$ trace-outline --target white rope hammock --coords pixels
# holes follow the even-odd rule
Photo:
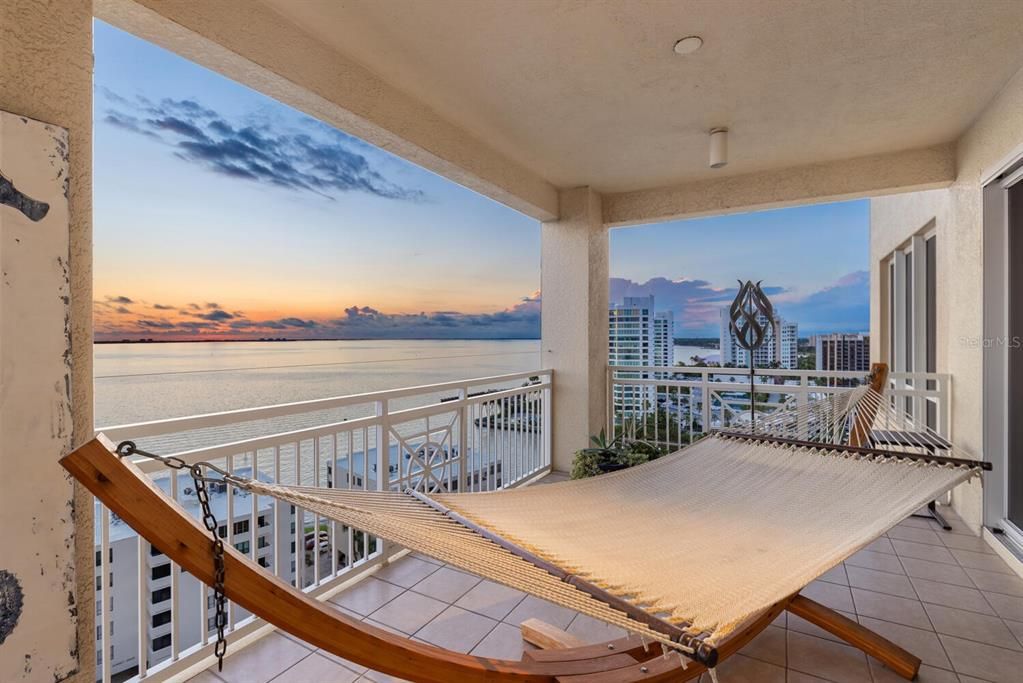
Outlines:
[[[749,437],[713,434],[678,452],[640,466],[594,478],[484,493],[422,495],[408,492],[379,492],[276,485],[252,480],[249,486],[254,493],[272,496],[420,552],[457,567],[615,625],[689,654],[702,642],[714,647],[778,602],[794,594],[933,499],[980,472],[979,464],[950,464],[856,452],[840,446],[773,443]],[[601,600],[565,579],[566,572],[610,593],[634,611],[626,613],[619,602]],[[671,625],[688,635],[680,639],[662,627]],[[538,557],[533,561],[513,551],[516,546]],[[502,547],[488,532],[513,545]]]

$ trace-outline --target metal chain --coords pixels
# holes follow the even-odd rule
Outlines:
[[[218,533],[218,525],[215,515],[212,513],[204,475],[200,465],[196,464],[190,469],[196,488],[196,494],[202,509],[203,523],[212,536],[212,547],[214,558],[214,579],[213,583],[215,606],[215,624],[217,632],[217,637],[214,653],[218,661],[218,671],[222,671],[223,661],[227,645],[225,634],[225,630],[227,622],[226,601],[224,590],[225,567],[224,562],[224,544]]]
[[[211,535],[214,560],[214,575],[213,582],[215,609],[215,624],[217,635],[214,651],[218,661],[218,671],[222,671],[223,661],[227,647],[225,632],[227,621],[226,596],[224,590],[225,571],[224,554],[224,544],[218,532],[218,522],[212,511],[206,484],[212,481],[229,483],[239,488],[248,489],[248,481],[208,462],[200,462],[190,465],[181,458],[174,456],[161,456],[138,449],[133,441],[124,441],[117,445],[116,452],[120,458],[138,455],[159,461],[169,468],[177,470],[187,469],[195,484],[196,495],[202,511],[202,522]],[[209,476],[206,470],[212,470],[221,476],[215,477]]]

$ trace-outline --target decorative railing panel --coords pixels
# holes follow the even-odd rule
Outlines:
[[[98,429],[112,441],[134,440],[140,448],[162,455],[176,455],[189,463],[208,461],[241,476],[277,482],[339,488],[438,491],[482,491],[517,485],[549,471],[551,465],[549,418],[553,377],[550,370],[507,375]],[[213,593],[134,533],[97,500],[96,509],[97,668],[100,680],[150,679],[163,680],[201,664],[212,654]],[[370,567],[403,550],[367,534],[272,499],[224,484],[211,484],[211,502],[221,537],[270,573],[313,595],[326,596]],[[190,476],[149,460],[138,460],[137,465],[187,511],[198,517],[199,507]],[[228,641],[238,641],[266,626],[237,605],[229,605]]]

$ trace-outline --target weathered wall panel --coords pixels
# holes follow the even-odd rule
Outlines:
[[[68,451],[72,439],[69,283],[68,134],[64,129],[17,115],[0,111],[0,481],[5,489],[0,497],[0,527],[4,532],[6,551],[0,557],[7,595],[22,594],[21,606],[11,599],[0,628],[0,681],[31,679],[38,665],[38,678],[59,676],[77,670],[75,621],[74,572],[71,562],[74,526],[70,487],[64,483],[54,455]]]

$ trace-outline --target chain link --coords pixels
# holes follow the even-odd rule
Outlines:
[[[224,592],[225,567],[224,562],[224,544],[218,533],[218,523],[211,509],[205,478],[201,465],[195,464],[190,470],[196,489],[196,494],[202,510],[202,520],[204,525],[211,534],[214,559],[214,579],[213,583],[215,607],[215,624],[217,635],[214,653],[218,661],[218,671],[222,671],[224,657],[226,653],[227,644],[225,634],[227,622],[226,600]]]
[[[138,455],[159,461],[169,468],[177,470],[188,470],[195,484],[196,495],[202,511],[202,522],[211,535],[214,560],[213,584],[215,608],[214,622],[217,634],[214,653],[218,661],[218,671],[222,671],[223,661],[227,647],[225,632],[227,625],[226,597],[224,590],[225,573],[224,544],[218,532],[218,521],[212,511],[206,484],[212,482],[229,483],[239,488],[248,489],[248,481],[208,462],[201,462],[190,465],[181,458],[174,456],[161,456],[139,449],[133,441],[123,441],[116,448],[117,455],[122,458]],[[207,474],[208,469],[214,471],[221,476],[212,477]]]

